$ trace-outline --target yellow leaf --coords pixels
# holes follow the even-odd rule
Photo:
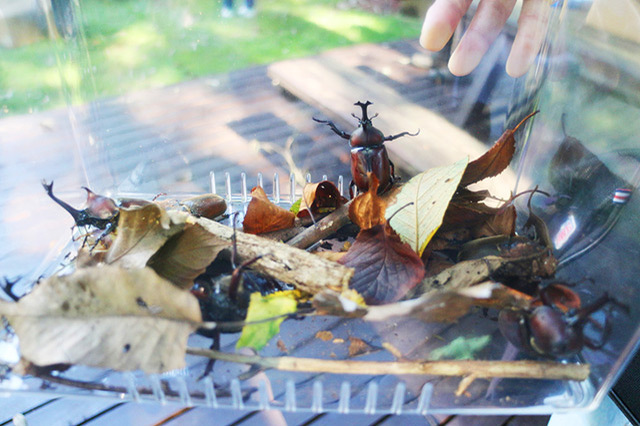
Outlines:
[[[388,207],[385,215],[391,226],[400,236],[402,240],[410,245],[420,256],[430,240],[442,223],[443,218],[450,201],[457,188],[468,163],[468,157],[451,165],[430,169],[414,177],[405,184],[397,195],[395,203]]]
[[[286,314],[293,313],[297,310],[297,300],[302,296],[298,290],[279,292],[263,296],[259,293],[252,293],[246,319],[247,325],[243,326],[242,334],[235,347],[252,347],[257,351],[266,345],[279,331],[280,324],[284,321]],[[263,321],[271,318],[275,318],[270,321]]]

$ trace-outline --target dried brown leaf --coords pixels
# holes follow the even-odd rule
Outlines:
[[[496,214],[490,216],[481,224],[477,226],[471,231],[474,238],[480,238],[492,236],[503,235],[511,236],[515,235],[515,230],[517,215],[515,206],[509,205],[497,210]]]
[[[377,193],[379,182],[375,175],[370,174],[369,179],[371,183],[367,191],[357,196],[351,203],[349,207],[349,217],[353,223],[357,225],[362,229],[368,229],[386,222],[385,215],[386,207],[386,203]]]
[[[331,331],[327,331],[321,330],[323,331],[318,331],[315,336],[316,338],[321,340],[324,341],[328,341],[332,339],[333,339],[333,335]]]
[[[518,128],[539,111],[535,111],[527,116],[512,129],[507,129],[488,151],[480,157],[469,163],[464,173],[460,182],[460,186],[463,187],[490,177],[496,176],[506,169],[510,163],[515,152],[515,140],[514,135]]]
[[[0,310],[7,318],[19,337],[21,354],[23,360],[39,366],[58,364],[76,364],[120,370],[142,370],[148,373],[159,373],[184,367],[187,338],[201,323],[201,315],[197,300],[191,293],[181,290],[159,276],[149,268],[133,270],[104,265],[99,267],[85,268],[65,276],[54,276],[43,281],[28,295],[15,304],[0,303]]]
[[[110,246],[105,258],[106,263],[118,265],[129,268],[143,268],[147,262],[165,243],[170,237],[181,231],[183,225],[172,226],[171,219],[165,210],[155,203],[151,203],[141,206],[134,206],[120,209],[116,238]]]
[[[154,269],[157,273],[183,289],[191,288],[196,277],[204,272],[208,265],[216,258],[220,251],[230,246],[228,241],[210,232],[199,225],[187,222],[183,231],[169,239],[149,260],[147,265]]]
[[[338,188],[331,181],[322,181],[322,182],[311,184],[306,184],[303,189],[303,193],[300,204],[300,208],[297,215],[300,218],[305,218],[313,215],[314,218],[331,212],[340,206],[346,203],[346,199],[340,195]]]
[[[251,192],[252,199],[247,208],[243,223],[243,228],[244,232],[252,234],[260,234],[290,228],[294,226],[295,214],[271,202],[264,191],[261,187],[254,187]]]
[[[365,354],[371,351],[372,347],[361,339],[351,336],[349,339],[349,347],[348,349],[349,357],[354,357],[360,355]]]
[[[350,287],[358,292],[368,304],[379,304],[397,301],[422,280],[425,271],[421,259],[409,245],[401,241],[399,237],[388,224],[376,226],[360,232],[351,248],[339,263],[355,269],[355,273],[350,283]]]

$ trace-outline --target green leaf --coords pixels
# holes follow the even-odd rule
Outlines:
[[[447,345],[432,351],[429,357],[430,360],[452,359],[461,360],[474,358],[475,353],[485,348],[490,341],[490,336],[488,335],[478,337],[474,337],[466,338],[462,336],[458,337]]]
[[[430,169],[414,177],[405,184],[397,195],[395,203],[388,207],[385,215],[391,226],[400,236],[402,240],[410,245],[420,256],[430,240],[440,226],[450,201],[458,186],[469,160],[466,158],[451,165]]]
[[[285,318],[281,317],[270,321],[260,322],[259,321],[292,313],[296,311],[297,307],[297,300],[300,296],[298,291],[291,291],[280,292],[264,296],[259,293],[255,293],[251,294],[250,302],[246,319],[246,322],[259,322],[255,324],[244,325],[241,336],[236,345],[237,348],[244,347],[250,347],[258,351],[267,344],[272,337],[278,334],[280,325]]]
[[[296,202],[292,204],[289,210],[290,211],[297,215],[300,209],[302,200],[301,198],[296,201]]]

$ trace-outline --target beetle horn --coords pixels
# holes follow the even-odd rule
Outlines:
[[[364,103],[357,101],[354,105],[360,106],[362,110],[362,116],[361,121],[368,121],[369,119],[367,115],[367,107],[372,104],[369,100]]]
[[[50,198],[68,212],[73,218],[76,223],[83,219],[83,212],[76,209],[64,201],[60,199],[53,194],[53,181],[49,184],[43,179],[42,185]]]

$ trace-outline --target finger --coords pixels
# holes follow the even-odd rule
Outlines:
[[[420,44],[426,49],[433,51],[441,50],[446,44],[453,34],[458,24],[470,6],[472,0],[436,0],[432,6],[428,9],[424,20],[420,37]]]
[[[468,28],[451,57],[449,61],[449,69],[454,75],[461,76],[466,75],[473,71],[498,35],[506,22],[515,5],[516,0],[484,0],[479,3],[478,8]]]
[[[519,77],[525,74],[533,62],[542,44],[546,33],[551,7],[547,0],[524,0],[518,21],[518,29],[506,65],[506,70],[509,75],[513,77]]]

